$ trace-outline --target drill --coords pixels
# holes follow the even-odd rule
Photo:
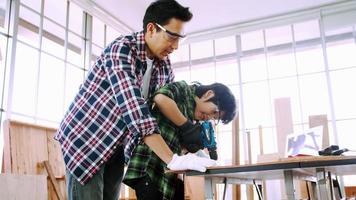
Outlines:
[[[215,140],[214,131],[212,123],[209,121],[205,121],[201,123],[202,127],[202,131],[200,135],[204,148],[207,148],[209,152],[209,155],[211,159],[216,160],[218,159],[217,150],[216,152],[217,146],[217,144]]]

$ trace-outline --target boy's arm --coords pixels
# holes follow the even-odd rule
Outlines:
[[[163,161],[167,164],[172,160],[173,154],[173,153],[164,140],[160,134],[153,134],[151,135],[145,136],[143,139],[145,144]]]
[[[178,154],[173,154],[173,153],[165,142],[160,134],[152,134],[144,137],[144,141],[155,154],[162,160],[166,163],[168,168],[172,170],[195,170],[203,172],[205,172],[207,167],[213,166],[217,164],[215,161],[208,158],[200,157],[194,154],[188,154],[181,156],[176,155]]]
[[[187,118],[182,114],[177,105],[175,101],[167,96],[166,96],[162,94],[158,94],[154,97],[154,101],[155,103],[158,107],[161,113],[176,125],[178,126],[182,126],[187,120]]]

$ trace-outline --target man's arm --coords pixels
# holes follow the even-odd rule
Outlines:
[[[187,118],[182,114],[177,105],[175,101],[170,98],[169,97],[162,94],[158,94],[154,97],[154,101],[158,107],[160,111],[166,117],[174,123],[175,125],[180,126],[184,124],[187,120]]]

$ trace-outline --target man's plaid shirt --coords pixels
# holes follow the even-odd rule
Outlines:
[[[119,37],[109,45],[97,59],[94,66],[89,71],[85,81],[80,87],[79,91],[64,117],[56,134],[55,139],[60,142],[65,163],[67,168],[80,183],[85,184],[101,167],[113,154],[117,146],[122,145],[125,147],[125,162],[128,162],[132,152],[136,145],[142,142],[143,136],[154,133],[159,133],[159,131],[156,120],[152,117],[141,94],[142,82],[142,78],[146,68],[146,49],[143,32],[138,32],[131,35]],[[171,68],[169,59],[163,60],[155,60],[149,89],[151,94],[159,88],[168,83],[172,82],[174,77]]]
[[[163,194],[164,199],[172,199],[174,195],[175,189],[177,182],[177,175],[172,173],[166,173],[164,172],[166,165],[157,155],[153,153],[148,146],[144,144],[140,144],[135,149],[128,166],[125,177],[123,182],[129,186],[134,187],[135,179],[144,177],[144,176],[148,175],[154,184],[158,186],[158,188]],[[163,94],[174,100],[182,114],[189,119],[193,120],[195,105],[195,86],[188,86],[185,81],[181,81],[165,85],[154,94]],[[165,141],[174,153],[181,154],[181,148],[177,131],[177,127],[161,113],[160,113],[157,106],[152,111],[152,115],[156,118],[160,128],[161,134]]]

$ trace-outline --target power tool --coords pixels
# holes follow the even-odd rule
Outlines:
[[[215,136],[213,126],[211,122],[209,121],[204,121],[200,124],[202,125],[202,130],[200,135],[204,148],[207,148],[209,152],[209,155],[211,159],[216,160],[218,159],[217,150],[216,152],[217,146],[217,144],[215,140]]]

